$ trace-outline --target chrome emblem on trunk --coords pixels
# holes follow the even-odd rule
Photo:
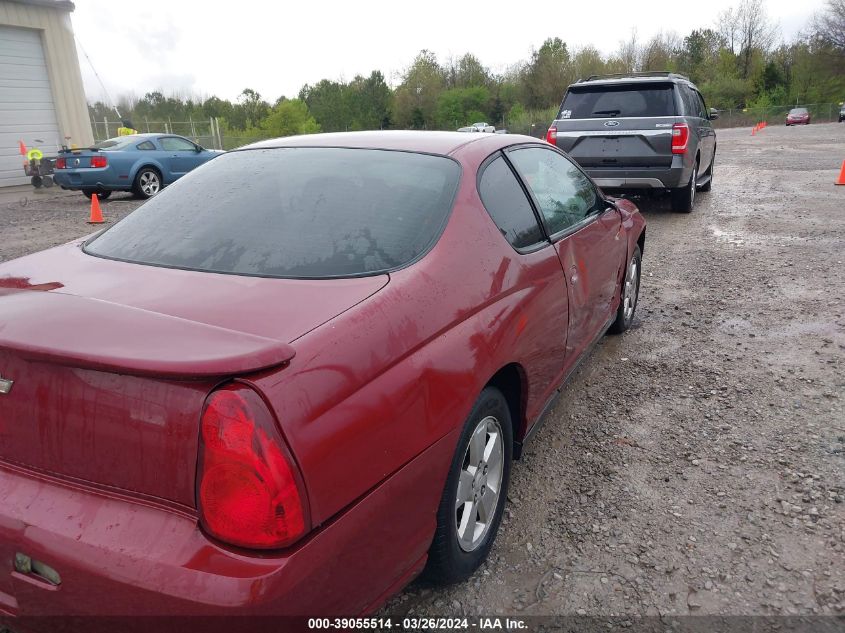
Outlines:
[[[0,375],[0,395],[4,395],[9,393],[14,383],[13,381],[4,378]]]
[[[604,123],[604,126],[609,127],[615,127],[619,125],[619,121],[615,120],[609,120]]]

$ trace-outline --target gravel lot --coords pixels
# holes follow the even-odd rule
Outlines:
[[[475,614],[683,615],[687,614],[800,615],[845,613],[845,389],[845,333],[843,263],[845,259],[845,188],[832,185],[845,155],[845,125],[820,124],[797,128],[773,126],[752,137],[748,129],[720,130],[714,191],[701,195],[692,215],[672,214],[665,201],[640,201],[648,223],[641,299],[634,328],[622,337],[606,337],[574,377],[514,472],[506,517],[488,563],[469,582],[442,589],[416,582],[386,607],[384,614],[448,615]],[[0,201],[0,262],[88,234],[87,202],[80,194],[58,196],[53,192]],[[140,204],[118,193],[102,205],[106,219],[116,221]]]

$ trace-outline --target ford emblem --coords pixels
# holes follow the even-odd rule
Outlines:
[[[615,120],[609,120],[604,123],[604,126],[609,127],[615,127],[619,125],[619,121]]]

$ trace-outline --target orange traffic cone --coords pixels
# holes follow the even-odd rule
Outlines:
[[[843,161],[842,167],[838,178],[836,182],[834,183],[837,185],[845,185],[845,161]]]
[[[752,136],[756,135],[757,130],[757,126],[755,125],[752,129]]]
[[[21,139],[20,141],[19,139],[19,153],[23,156],[27,155],[27,150],[26,146]]]
[[[93,224],[99,224],[105,222],[102,214],[99,202],[99,198],[97,194],[93,193],[91,197],[91,203],[90,218],[88,223]]]

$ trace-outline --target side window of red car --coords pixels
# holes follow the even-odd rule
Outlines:
[[[479,183],[479,193],[485,207],[502,234],[516,250],[529,250],[544,242],[544,237],[528,199],[512,171],[500,155],[487,165],[482,173]]]
[[[508,157],[514,165],[536,200],[550,236],[560,233],[580,223],[593,214],[603,209],[602,201],[594,185],[576,165],[562,155],[552,150],[538,147],[527,147],[509,151]]]

